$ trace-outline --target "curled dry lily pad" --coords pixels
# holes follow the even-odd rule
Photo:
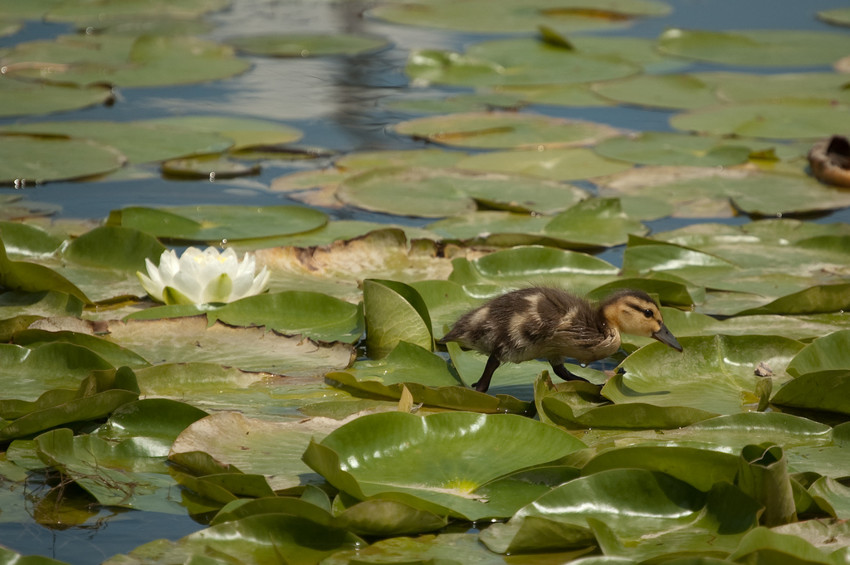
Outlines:
[[[171,449],[170,458],[181,460],[183,465],[191,465],[192,459],[180,456],[200,452],[207,454],[223,467],[232,466],[242,473],[263,475],[273,491],[282,491],[319,483],[323,480],[300,461],[300,456],[313,438],[319,440],[342,424],[338,421],[326,418],[315,418],[303,421],[277,422],[246,417],[238,412],[221,412],[198,420],[186,428],[176,439]],[[204,468],[198,467],[194,471],[203,472]]]
[[[233,38],[227,41],[239,50],[248,54],[278,57],[310,57],[334,55],[357,55],[378,50],[388,45],[387,41],[382,38],[342,33],[324,34],[293,33],[292,34],[255,35]]]
[[[474,520],[486,517],[508,516],[515,511],[523,490],[533,491],[518,485],[515,493],[484,501],[479,489],[515,471],[552,462],[583,446],[581,442],[561,430],[520,416],[475,414],[462,412],[443,413],[421,416],[397,412],[363,416],[344,425],[319,442],[312,442],[304,455],[304,461],[336,487],[360,499],[380,494],[384,498],[402,501],[419,508]],[[498,452],[507,449],[514,453],[513,457],[497,456]]]
[[[658,47],[663,53],[705,61],[729,65],[764,66],[810,66],[827,65],[846,55],[850,42],[845,35],[820,31],[782,30],[760,30],[720,32],[696,30],[668,29],[659,38]]]
[[[482,148],[518,148],[563,147],[592,144],[602,139],[616,135],[617,131],[609,126],[585,121],[553,118],[534,114],[510,112],[484,112],[480,113],[454,114],[420,118],[396,124],[393,128],[399,133],[451,146]]]
[[[722,414],[730,414],[755,409],[767,403],[772,386],[778,387],[790,379],[785,370],[789,362],[803,346],[798,342],[784,338],[764,336],[716,336],[684,338],[680,340],[684,349],[682,354],[657,343],[651,344],[632,354],[622,364],[626,374],[616,375],[603,387],[602,394],[616,403],[643,402],[659,406],[676,406],[691,407]],[[759,376],[756,371],[760,364],[770,369],[772,376]]]
[[[123,166],[126,160],[122,154],[113,148],[81,139],[71,139],[64,137],[56,137],[13,134],[0,135],[0,151],[4,156],[0,169],[0,184],[10,185],[16,183],[40,183],[67,180],[76,180],[105,174],[116,170]]]
[[[201,205],[160,209],[137,207],[132,207],[111,211],[107,224],[133,228],[163,238],[193,241],[211,241],[234,240],[304,232],[320,227],[326,223],[328,217],[320,211],[298,206],[220,206]]]

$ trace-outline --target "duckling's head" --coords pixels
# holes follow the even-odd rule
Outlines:
[[[600,308],[605,318],[610,325],[623,333],[653,338],[681,352],[682,347],[664,323],[658,306],[650,296],[643,291],[634,289],[623,289],[609,296],[601,303]]]

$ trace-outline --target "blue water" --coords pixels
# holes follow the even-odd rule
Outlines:
[[[430,47],[461,49],[484,36],[396,26],[357,16],[366,4],[355,2],[328,4],[313,1],[272,3],[265,0],[235,0],[236,7],[211,18],[220,25],[212,34],[213,38],[277,31],[354,31],[386,36],[394,42],[393,48],[365,57],[303,60],[253,58],[254,68],[242,76],[210,84],[180,87],[119,90],[119,100],[113,107],[97,107],[38,119],[99,119],[120,121],[205,113],[267,118],[298,127],[306,134],[300,144],[344,152],[359,150],[416,148],[422,144],[388,133],[387,126],[399,117],[382,109],[381,100],[410,91],[401,69],[411,48]],[[227,182],[169,181],[156,177],[144,180],[46,184],[17,192],[29,200],[60,205],[62,217],[105,218],[110,210],[130,205],[249,204],[262,205],[288,203],[287,196],[266,190],[271,180],[288,172],[327,165],[329,160],[294,163],[268,162],[259,176]],[[104,510],[97,527],[50,530],[31,523],[0,523],[0,543],[25,554],[40,554],[78,565],[96,564],[113,554],[126,552],[156,538],[177,539],[205,526],[187,517],[128,511],[114,516]],[[644,19],[628,29],[611,34],[654,38],[670,27],[702,29],[800,29],[850,33],[850,29],[830,26],[814,19],[815,11],[846,6],[845,0],[667,0],[675,9],[669,17]],[[667,131],[669,112],[625,108],[559,108],[539,106],[531,110],[558,116],[594,120],[629,129]],[[30,23],[17,35],[0,39],[0,48],[35,39],[48,39],[70,30],[66,25]],[[333,217],[399,222],[398,218],[350,210],[326,210]],[[650,223],[655,231],[691,224],[699,220],[665,219]],[[846,209],[816,218],[816,222],[850,221],[850,210]],[[622,249],[612,249],[601,256],[617,264]],[[1,125],[34,119],[0,119]],[[13,193],[13,189],[0,187],[0,194]],[[408,219],[412,225],[426,222]],[[727,220],[742,223],[747,218]],[[773,66],[768,72],[782,72]]]

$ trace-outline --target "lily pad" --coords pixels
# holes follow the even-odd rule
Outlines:
[[[617,130],[605,125],[579,120],[568,120],[527,113],[505,112],[484,112],[477,113],[453,114],[420,118],[396,124],[393,128],[399,133],[451,146],[482,148],[516,148],[565,147],[592,144],[600,140],[617,134]]]
[[[124,87],[146,87],[179,84],[193,84],[232,77],[249,69],[250,63],[235,56],[232,48],[191,36],[133,35],[63,35],[51,41],[36,41],[20,44],[5,54],[4,60],[10,75],[46,80],[56,83],[72,83],[82,85],[105,82]]]
[[[734,135],[746,137],[781,139],[816,139],[832,135],[835,131],[835,124],[846,121],[850,112],[850,105],[821,100],[780,101],[782,102],[727,105],[701,109],[675,116],[669,121],[673,127],[680,130],[693,131],[717,135]]]
[[[606,99],[621,103],[664,109],[694,109],[717,104],[719,100],[716,94],[714,85],[702,80],[698,75],[684,74],[667,74],[663,75],[642,75],[594,84],[592,88],[594,92]]]
[[[416,82],[480,87],[485,86],[522,86],[587,83],[618,78],[635,74],[639,68],[623,60],[604,55],[586,54],[532,39],[509,39],[484,42],[472,45],[464,54],[449,51],[421,50],[412,52],[405,71]]]
[[[704,61],[729,65],[766,66],[810,66],[827,65],[845,55],[850,45],[846,36],[836,33],[794,30],[760,30],[716,32],[712,31],[669,29],[659,37],[658,47],[663,53]]]
[[[92,4],[87,2],[69,4],[60,2],[50,8],[47,14],[48,21],[60,21],[85,22],[89,20],[108,20],[116,18],[137,17],[143,16],[153,13],[174,18],[194,18],[226,8],[229,4],[229,0],[157,0],[153,2],[146,0],[130,0],[119,2],[99,2]]]
[[[492,550],[504,553],[524,553],[533,551],[563,549],[593,545],[596,541],[595,523],[603,523],[616,539],[626,541],[637,551],[648,542],[642,538],[651,533],[653,540],[677,532],[679,543],[690,547],[692,551],[733,551],[743,533],[755,526],[759,506],[732,486],[719,485],[706,493],[662,473],[631,469],[606,471],[574,480],[549,492],[515,514],[508,523],[491,526],[481,534],[482,541]]]
[[[298,33],[290,34],[255,35],[233,38],[227,41],[239,50],[248,54],[278,57],[312,57],[334,55],[358,55],[378,50],[387,46],[388,42],[382,38],[343,33],[321,34]]]
[[[822,337],[808,345],[796,355],[788,367],[789,373],[796,376],[822,371],[842,371],[850,369],[850,364],[841,352],[845,350],[850,342],[850,330],[841,330]]]
[[[234,141],[230,152],[261,146],[276,145],[290,143],[297,141],[303,136],[302,132],[296,128],[268,120],[210,115],[212,116],[183,116],[149,120],[144,120],[136,123],[143,125],[162,126],[226,137]]]
[[[499,500],[494,497],[485,503],[476,492],[488,483],[517,470],[551,462],[584,445],[567,433],[542,423],[512,415],[489,415],[458,412],[433,414],[424,417],[398,412],[363,416],[334,431],[320,442],[312,442],[304,455],[304,461],[338,488],[360,499],[380,494],[385,498],[409,502],[416,507],[472,519],[511,515],[516,509],[517,493]],[[512,451],[516,456],[508,458],[495,456],[494,442]]]
[[[320,227],[326,223],[328,217],[320,211],[298,206],[222,206],[200,205],[159,209],[138,207],[129,207],[111,212],[106,224],[133,228],[159,237],[192,241],[216,241],[263,237],[304,232]]]
[[[711,136],[699,136],[657,132],[646,132],[631,138],[619,137],[606,140],[594,147],[594,151],[606,157],[643,165],[671,165],[721,167],[742,164],[748,161],[751,149],[744,143]]]
[[[55,85],[14,80],[10,78],[6,78],[0,82],[0,116],[6,117],[13,116],[36,115],[73,110],[100,104],[107,104],[114,100],[114,95],[109,87],[101,85],[94,85],[83,87],[68,85]]]
[[[64,136],[91,140],[99,144],[116,148],[122,154],[133,164],[145,163],[180,157],[221,152],[232,146],[233,142],[215,133],[201,132],[171,127],[158,127],[138,122],[123,123],[106,121],[68,121],[66,122],[44,122],[4,126],[1,130],[7,133],[25,133],[44,136]],[[62,149],[55,149],[57,153],[62,154]]]
[[[616,403],[646,402],[658,406],[686,406],[723,414],[729,414],[756,409],[767,401],[770,393],[770,385],[765,390],[764,383],[778,387],[790,380],[785,370],[791,359],[803,346],[798,342],[783,338],[763,336],[715,336],[682,338],[684,352],[680,353],[659,344],[651,344],[630,355],[622,364],[626,374],[614,376],[603,388],[602,394]],[[769,368],[773,376],[757,376],[756,370],[760,363]]]
[[[485,172],[515,173],[562,181],[585,179],[618,173],[631,168],[629,164],[604,158],[585,148],[557,148],[540,150],[495,151],[474,155],[461,160],[456,166],[461,169]]]
[[[541,24],[552,25],[572,31],[614,28],[622,26],[629,21],[639,17],[664,15],[670,11],[670,7],[662,2],[646,0],[607,0],[603,2],[589,2],[578,0],[566,2],[553,2],[549,0],[535,0],[531,2],[515,1],[501,2],[497,5],[479,0],[459,3],[445,0],[414,7],[404,2],[390,2],[372,9],[369,13],[376,17],[397,23],[463,31],[506,33],[536,30]]]
[[[56,137],[21,135],[11,135],[7,133],[0,136],[0,151],[5,157],[0,168],[0,184],[33,183],[80,179],[105,174],[119,169],[125,162],[124,156],[115,149],[80,139],[70,139],[63,137]]]
[[[164,176],[179,179],[208,179],[212,181],[218,179],[228,179],[259,174],[261,169],[259,164],[249,164],[223,157],[196,157],[191,158],[168,160],[163,163],[161,168]]]
[[[133,350],[147,359],[156,363],[173,362],[208,362],[237,367],[244,370],[294,376],[319,376],[331,370],[338,370],[348,366],[352,353],[350,346],[339,343],[328,346],[318,344],[300,337],[287,337],[259,328],[233,328],[219,323],[209,326],[203,317],[144,321],[110,322],[108,326],[108,339]]]
[[[431,321],[425,303],[415,289],[403,282],[375,279],[368,279],[363,282],[364,304],[364,314],[366,325],[366,344],[368,353],[372,359],[379,359],[389,354],[401,340],[429,350],[433,349],[433,336],[431,332]]]

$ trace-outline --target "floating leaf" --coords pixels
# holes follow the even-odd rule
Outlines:
[[[606,157],[644,165],[716,166],[720,167],[746,163],[752,150],[746,144],[716,137],[687,135],[658,132],[646,132],[631,138],[620,137],[606,140],[594,147],[594,151]]]
[[[536,0],[532,2],[513,1],[501,2],[497,5],[481,0],[469,1],[460,3],[443,0],[422,6],[413,7],[403,2],[390,2],[373,8],[369,14],[396,23],[464,31],[506,33],[515,33],[519,31],[535,31],[541,24],[557,25],[559,29],[566,29],[571,31],[601,29],[621,27],[631,19],[644,16],[658,16],[667,14],[671,9],[666,3],[650,0],[607,0],[603,2],[590,2],[579,0],[555,3],[545,0]]]
[[[124,87],[158,86],[178,84],[190,84],[228,78],[248,70],[250,63],[236,57],[232,48],[191,36],[127,35],[94,34],[61,36],[51,41],[37,41],[20,44],[5,54],[4,59],[9,75],[83,85],[106,82]]]
[[[231,38],[228,42],[239,50],[248,54],[278,57],[310,57],[334,55],[358,55],[378,50],[387,46],[388,42],[382,38],[342,33],[326,34],[293,33],[289,34],[255,35]]]
[[[630,355],[621,365],[627,372],[623,375],[615,375],[603,388],[602,394],[616,403],[646,402],[659,406],[687,406],[722,414],[731,414],[756,408],[760,402],[759,383],[762,379],[772,379],[776,387],[789,380],[786,369],[791,359],[803,346],[798,342],[783,338],[763,336],[716,336],[684,338],[680,340],[685,351],[680,353],[655,342]],[[754,371],[761,362],[773,371],[773,376],[757,376]]]
[[[200,205],[159,209],[138,207],[129,207],[111,212],[106,224],[134,228],[159,237],[193,241],[215,241],[263,237],[304,232],[320,227],[326,223],[328,217],[320,211],[298,206],[222,206]]]
[[[741,104],[711,107],[677,115],[671,118],[670,122],[673,127],[680,130],[720,135],[778,139],[815,139],[830,136],[836,131],[835,124],[846,121],[850,112],[850,105],[842,104],[817,99],[815,100],[794,100],[748,104]]]
[[[601,157],[589,149],[583,148],[570,148],[564,149],[554,148],[541,151],[535,150],[497,151],[478,154],[461,160],[456,166],[461,169],[485,172],[517,173],[554,180],[568,181],[610,175],[629,169],[631,165]]]
[[[133,272],[144,269],[146,258],[155,258],[161,255],[165,248],[157,239],[147,233],[128,228],[117,226],[101,226],[85,233],[71,242],[63,254],[65,258],[80,265],[121,270]]]
[[[164,176],[182,179],[227,179],[260,174],[261,169],[258,164],[249,164],[223,157],[194,157],[196,158],[177,159],[165,161],[161,168]]]
[[[206,320],[198,317],[160,320],[116,322],[108,323],[108,339],[129,348],[155,363],[172,362],[211,362],[247,370],[294,376],[319,376],[331,370],[338,370],[348,366],[352,354],[350,346],[339,343],[328,346],[318,344],[302,338],[281,336],[261,328],[234,328],[218,323],[208,327]]]
[[[850,43],[845,35],[820,31],[784,30],[759,30],[719,32],[695,30],[669,29],[659,37],[658,47],[663,53],[705,61],[730,65],[761,66],[810,66],[827,65],[845,55]]]
[[[230,152],[254,147],[284,144],[297,141],[304,135],[297,129],[274,121],[246,118],[240,118],[225,116],[184,116],[147,120],[136,122],[141,125],[163,126],[183,130],[188,130],[230,138],[233,142]]]
[[[686,74],[668,74],[664,75],[641,75],[593,84],[593,91],[603,97],[616,102],[663,109],[695,109],[716,104],[719,102],[713,85],[702,80],[698,75]]]
[[[411,53],[406,69],[407,74],[416,82],[445,84],[461,86],[520,86],[582,83],[619,78],[637,73],[637,67],[623,60],[604,55],[585,54],[556,47],[531,39],[509,39],[475,43],[463,54],[448,51],[428,50],[415,51]]]
[[[373,279],[368,279],[363,282],[364,303],[364,313],[366,325],[366,345],[370,358],[379,359],[389,354],[401,340],[429,350],[433,349],[433,336],[431,332],[431,324],[426,305],[416,290],[404,283],[396,281]]]
[[[556,216],[545,226],[544,231],[548,234],[566,240],[580,242],[587,245],[612,246],[624,243],[630,234],[640,235],[647,232],[647,228],[637,221],[628,218],[623,211],[619,199],[601,199],[597,198],[583,201]]]
[[[95,105],[109,103],[115,99],[110,87],[100,85],[94,85],[83,87],[65,85],[20,81],[5,77],[0,83],[0,116],[6,117],[13,116],[36,115],[73,110]]]
[[[91,140],[99,144],[114,147],[129,159],[131,163],[138,164],[180,157],[221,152],[232,146],[233,142],[215,133],[208,133],[170,127],[158,127],[140,122],[80,121],[69,121],[65,122],[45,122],[11,125],[0,128],[3,132],[36,134],[44,136],[66,136]],[[63,150],[56,148],[51,158]],[[79,139],[74,143],[82,143]],[[6,136],[5,139],[14,139]]]
[[[396,124],[393,128],[399,133],[451,146],[482,148],[518,148],[564,147],[592,144],[602,139],[616,135],[617,131],[609,126],[585,121],[553,118],[536,114],[509,112],[482,112],[478,113],[454,114],[420,118]]]
[[[482,541],[493,551],[512,554],[544,550],[566,549],[594,545],[596,534],[592,529],[596,523],[603,523],[615,537],[640,552],[646,551],[641,545],[650,545],[643,537],[650,533],[654,539],[676,531],[679,535],[678,541],[693,551],[732,551],[743,533],[755,525],[758,506],[735,488],[721,484],[705,493],[662,473],[631,469],[621,469],[601,472],[569,482],[556,488],[517,512],[508,523],[492,525],[481,534]]]
[[[313,441],[304,454],[304,461],[337,487],[360,499],[380,494],[385,498],[407,502],[419,508],[472,519],[512,515],[523,496],[535,492],[518,483],[514,494],[505,493],[499,498],[493,496],[485,503],[477,492],[488,483],[515,471],[553,461],[583,445],[567,433],[539,422],[513,415],[488,415],[459,412],[433,414],[425,417],[399,412],[363,416],[344,425],[318,443]],[[515,455],[510,458],[494,456],[496,452],[508,448]],[[443,470],[439,473],[432,472],[438,468]]]
[[[3,241],[0,239],[0,284],[4,288],[29,292],[55,291],[65,293],[75,297],[84,303],[90,303],[89,298],[76,286],[57,272],[38,264],[24,261],[11,261],[6,253]]]
[[[83,140],[60,137],[47,137],[5,134],[0,136],[0,151],[4,156],[3,162],[0,166],[0,184],[13,184],[17,182],[43,183],[52,181],[73,180],[100,175],[117,170],[125,163],[124,156],[114,149]]]
[[[850,330],[844,330],[835,332],[820,338],[808,345],[796,355],[788,367],[789,374],[797,376],[820,371],[841,371],[850,369],[850,365],[842,354],[850,343]]]

